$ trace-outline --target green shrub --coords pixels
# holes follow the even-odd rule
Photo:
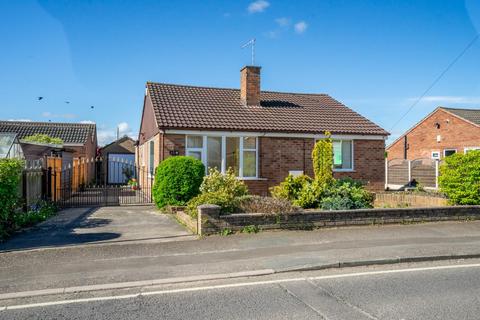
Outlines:
[[[290,201],[285,199],[268,197],[254,196],[249,195],[239,198],[238,202],[237,207],[238,212],[247,213],[254,213],[277,214],[287,214],[292,213],[299,212],[300,208],[293,206]]]
[[[28,136],[22,139],[23,141],[34,142],[50,144],[63,144],[63,140],[61,138],[57,138],[51,137],[45,134],[37,134],[29,136]]]
[[[235,211],[238,205],[239,197],[235,197],[219,190],[218,192],[201,193],[197,196],[193,198],[188,202],[186,210],[189,215],[193,217],[197,217],[197,207],[203,204],[212,204],[217,205],[221,207],[221,213],[226,214],[231,213]]]
[[[233,170],[228,170],[226,174],[222,174],[216,169],[209,169],[209,175],[204,177],[200,189],[201,193],[189,201],[187,205],[187,212],[193,217],[197,217],[197,206],[204,204],[214,204],[221,207],[221,213],[226,214],[234,212],[238,205],[240,197],[244,196],[248,194],[248,189],[244,182],[237,179]]]
[[[317,180],[305,184],[299,194],[297,198],[293,200],[293,204],[300,207],[307,209],[308,208],[318,208],[320,204],[320,201],[327,187],[326,183],[322,183]]]
[[[294,205],[304,208],[320,208],[326,210],[340,210],[351,209],[368,208],[372,207],[374,195],[364,189],[362,183],[349,178],[339,180],[332,180],[329,184],[323,183],[317,180],[305,184],[297,198],[292,201]]]
[[[333,144],[330,132],[325,132],[326,139],[321,139],[316,142],[312,152],[313,167],[315,176],[315,180],[319,181],[321,184],[326,183],[330,183],[333,179]]]
[[[303,189],[305,185],[311,183],[312,179],[305,175],[294,176],[289,174],[284,181],[280,183],[280,185],[270,188],[271,196],[278,199],[286,199],[292,201],[298,198],[302,189]]]
[[[153,189],[153,195],[156,205],[161,208],[167,205],[185,205],[191,199],[197,195],[205,173],[205,168],[201,161],[192,157],[180,156],[170,157],[165,160],[157,167]]]
[[[43,201],[40,202],[33,206],[26,212],[19,212],[15,213],[14,218],[15,228],[18,229],[18,228],[32,226],[47,219],[52,216],[56,213],[57,209],[55,205],[51,203]]]
[[[337,180],[333,185],[325,189],[323,196],[320,200],[320,204],[319,207],[324,210],[346,210],[351,209],[372,208],[374,197],[372,193],[366,191],[360,183],[349,179]]]
[[[203,195],[204,193],[223,192],[229,194],[235,197],[243,196],[248,194],[248,189],[244,182],[237,179],[235,174],[233,170],[229,168],[226,174],[223,174],[215,168],[209,168],[209,174],[203,178],[203,181],[200,187],[200,191]]]
[[[476,205],[480,204],[480,151],[469,151],[468,153],[464,154],[457,153],[445,158],[444,162],[440,167],[439,185],[441,190],[449,199],[450,203],[460,205]]]
[[[0,238],[7,236],[10,229],[14,228],[14,215],[19,206],[20,199],[19,198],[19,188],[21,179],[21,175],[24,164],[23,161],[15,159],[0,159],[0,234]]]

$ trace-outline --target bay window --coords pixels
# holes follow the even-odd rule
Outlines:
[[[353,170],[353,140],[333,140],[333,169],[336,171],[349,171]]]
[[[230,167],[238,178],[258,178],[257,161],[257,137],[221,136],[186,135],[186,155],[195,157],[203,162],[206,168],[217,168],[220,172],[225,173]]]

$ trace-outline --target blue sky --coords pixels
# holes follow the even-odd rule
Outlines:
[[[396,127],[392,127],[411,105],[480,31],[480,5],[479,1],[441,0],[284,1],[276,0],[242,1],[124,1],[0,0],[0,118],[74,122],[93,121],[98,124],[100,141],[104,143],[114,138],[117,125],[122,133],[137,136],[143,100],[145,82],[150,81],[235,88],[239,86],[239,69],[250,62],[250,51],[239,47],[251,38],[256,37],[256,63],[262,66],[262,89],[279,91],[327,93],[369,118],[397,136],[439,105],[454,107],[480,108],[480,39],[476,42],[423,99]]]

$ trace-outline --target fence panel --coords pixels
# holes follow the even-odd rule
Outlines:
[[[45,178],[46,173],[43,167],[43,160],[36,160],[34,161],[26,160],[25,165],[22,176],[22,197],[24,201],[25,206],[29,207],[36,204],[41,200],[45,198],[46,183]]]
[[[424,187],[436,188],[436,163],[435,165],[436,160],[428,159],[417,159],[411,161],[411,177],[412,181],[414,180],[418,183]]]
[[[409,165],[408,160],[398,159],[394,159],[389,161],[388,160],[387,171],[387,184],[390,185],[397,186],[401,187],[406,185],[410,182],[409,175]]]
[[[438,188],[438,168],[439,164],[437,160],[424,158],[422,159],[409,160],[401,159],[393,159],[389,161],[387,159],[386,170],[386,186],[388,189],[397,190],[407,187],[415,186],[419,184],[425,188],[436,189]]]

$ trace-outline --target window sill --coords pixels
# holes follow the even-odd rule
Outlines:
[[[353,169],[333,169],[333,172],[357,172]]]
[[[239,181],[240,180],[255,181],[264,181],[268,180],[267,178],[263,178],[251,177],[237,177]]]

